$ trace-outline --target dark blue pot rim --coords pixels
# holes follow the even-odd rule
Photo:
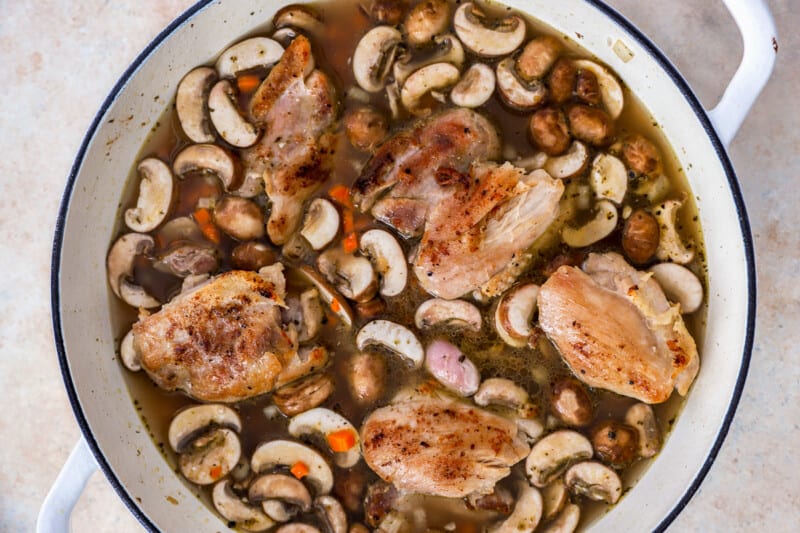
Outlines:
[[[695,478],[675,506],[653,531],[665,531],[697,491],[716,458],[728,432],[743,391],[751,358],[755,325],[756,295],[756,281],[754,249],[750,226],[738,180],[725,148],[710,121],[705,110],[684,78],[654,43],[622,15],[599,0],[585,0],[610,18],[635,38],[662,67],[687,100],[711,141],[718,158],[724,169],[737,212],[744,243],[748,284],[748,303],[745,340],[742,361],[731,401],[718,434],[709,454]],[[215,0],[200,0],[177,18],[155,37],[125,71],[101,106],[83,140],[70,171],[61,202],[54,237],[51,261],[51,310],[56,348],[62,375],[73,411],[83,435],[99,466],[128,509],[148,531],[158,532],[157,528],[129,494],[100,450],[78,399],[67,361],[60,318],[60,269],[65,221],[75,183],[90,143],[106,113],[135,72],[148,58],[155,49],[171,35],[173,31]]]

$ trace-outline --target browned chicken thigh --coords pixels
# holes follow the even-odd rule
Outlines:
[[[563,265],[542,286],[538,295],[539,323],[577,377],[588,385],[605,389],[649,403],[659,403],[667,400],[675,387],[682,396],[686,394],[699,369],[699,358],[695,344],[682,319],[679,306],[669,304],[661,288],[649,273],[638,271],[627,263],[621,255],[614,253],[589,255],[582,269]]]
[[[265,132],[258,144],[244,153],[244,160],[248,174],[257,173],[263,176],[265,190],[271,202],[271,210],[267,226],[267,233],[274,244],[283,244],[299,225],[305,202],[330,176],[336,137],[333,130],[336,117],[336,99],[335,90],[328,76],[315,68],[309,40],[301,34],[288,46],[279,62],[275,65],[254,95],[250,105],[250,115]]]

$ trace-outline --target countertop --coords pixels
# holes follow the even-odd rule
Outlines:
[[[193,0],[0,0],[0,62],[6,86],[0,93],[0,218],[0,383],[4,408],[0,428],[4,443],[0,448],[0,531],[32,531],[41,502],[79,436],[58,369],[50,321],[49,279],[51,243],[58,204],[74,154],[97,109],[127,65],[161,29],[191,4]],[[759,299],[755,346],[746,387],[729,434],[703,485],[669,530],[716,532],[767,530],[774,532],[800,531],[800,400],[797,393],[800,375],[797,353],[800,337],[800,233],[797,229],[800,200],[800,108],[796,100],[800,86],[800,13],[794,0],[769,0],[779,27],[780,49],[775,74],[729,149],[739,175],[752,225],[757,256]],[[687,78],[705,105],[713,106],[734,71],[742,48],[733,21],[719,0],[676,0],[672,2],[610,1],[656,41]],[[137,532],[143,530],[119,500],[102,474],[94,474],[72,517],[73,531]]]

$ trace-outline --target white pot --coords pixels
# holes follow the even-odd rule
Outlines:
[[[115,350],[109,309],[112,301],[105,279],[104,262],[126,176],[151,125],[159,118],[183,74],[196,65],[207,62],[239,36],[266,22],[285,3],[274,0],[242,0],[234,3],[204,0],[179,17],[149,45],[122,77],[100,109],[78,153],[67,184],[56,231],[52,264],[52,307],[56,344],[67,391],[85,440],[76,447],[43,506],[38,525],[40,531],[66,531],[69,513],[96,461],[127,506],[147,529],[169,531],[217,531],[226,529],[224,523],[190,491],[157,450],[132,403]],[[744,385],[752,342],[755,306],[755,279],[753,249],[745,210],[734,172],[725,149],[772,71],[775,26],[763,0],[725,0],[744,36],[744,61],[718,107],[708,115],[681,76],[656,47],[625,19],[597,0],[505,0],[510,6],[529,12],[566,35],[582,34],[579,43],[616,71],[658,121],[672,145],[695,193],[705,237],[708,268],[708,320],[704,338],[698,339],[702,356],[701,371],[665,447],[630,493],[591,529],[604,531],[664,529],[688,502],[710,467],[726,433]],[[634,56],[626,63],[614,52],[622,42]]]

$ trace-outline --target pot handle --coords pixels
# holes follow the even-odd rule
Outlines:
[[[67,533],[69,529],[70,516],[75,505],[83,491],[88,479],[97,469],[97,462],[85,441],[82,437],[73,449],[46,497],[39,512],[36,528],[36,533]]]
[[[743,54],[741,62],[718,104],[708,113],[715,128],[724,145],[728,146],[736,134],[770,76],[774,66],[778,49],[776,25],[765,0],[723,0],[739,28],[743,42]]]

